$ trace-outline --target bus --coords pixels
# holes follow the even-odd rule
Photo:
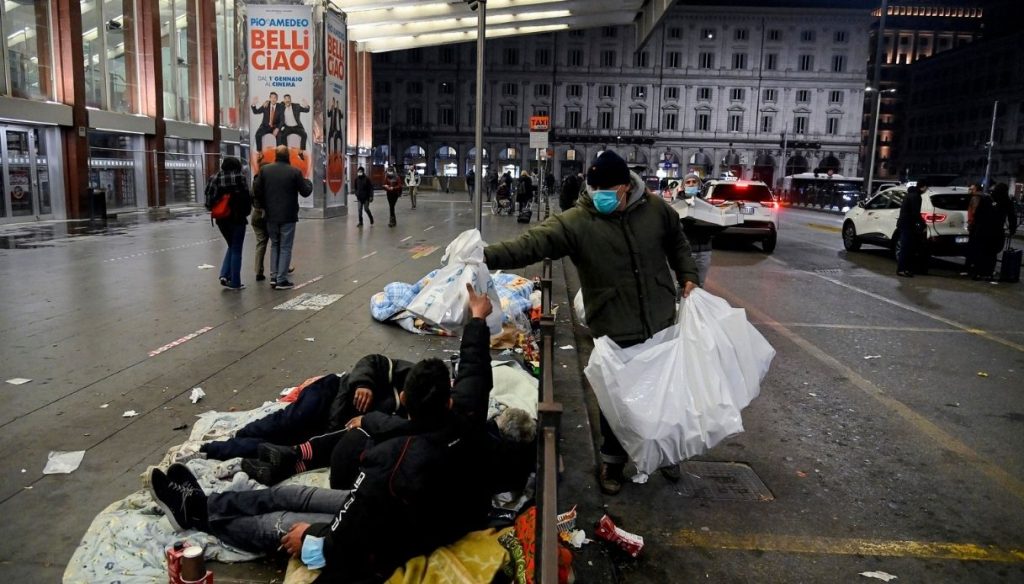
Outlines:
[[[827,209],[832,208],[844,211],[856,205],[864,196],[863,187],[865,179],[857,177],[848,177],[837,174],[807,172],[786,176],[783,180],[782,189],[778,196],[784,205],[814,206]],[[873,192],[877,192],[879,188],[891,186],[898,183],[891,181],[875,180]]]

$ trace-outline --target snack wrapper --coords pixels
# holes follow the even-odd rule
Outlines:
[[[616,526],[612,520],[608,515],[604,515],[599,521],[595,533],[596,537],[617,545],[634,558],[638,556],[643,547],[644,543],[643,537],[626,531]]]

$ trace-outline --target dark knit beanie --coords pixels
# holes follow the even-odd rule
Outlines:
[[[587,172],[587,184],[594,188],[607,188],[630,183],[630,172],[626,162],[621,157],[611,150],[604,150],[593,162]]]

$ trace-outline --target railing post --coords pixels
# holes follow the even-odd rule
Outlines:
[[[535,535],[537,559],[535,566],[535,581],[539,584],[558,584],[558,538],[557,524],[558,436],[562,407],[554,398],[554,343],[555,321],[551,309],[552,279],[552,260],[544,259],[541,282],[542,306],[540,351],[541,377],[539,387],[537,453],[538,457],[537,474],[537,518]]]

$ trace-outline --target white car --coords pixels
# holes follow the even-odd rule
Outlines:
[[[759,241],[764,253],[772,253],[776,247],[779,224],[778,205],[770,189],[764,182],[744,180],[711,180],[705,186],[704,199],[714,205],[735,203],[744,217],[744,223],[724,228],[716,237],[741,238]]]
[[[927,249],[929,254],[935,256],[965,256],[968,240],[967,223],[967,210],[971,196],[965,187],[929,187],[922,195],[921,215],[927,226]],[[858,251],[863,242],[897,250],[899,238],[897,223],[901,205],[907,192],[907,185],[889,188],[849,210],[845,215],[842,230],[842,236],[845,249],[849,251]]]

